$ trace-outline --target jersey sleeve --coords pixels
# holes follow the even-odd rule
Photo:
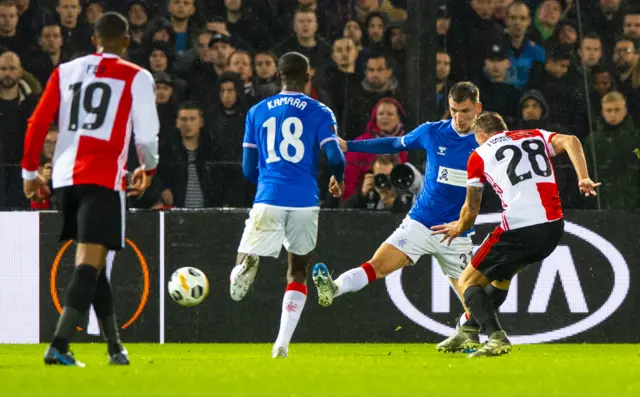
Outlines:
[[[25,135],[23,158],[22,159],[22,178],[28,180],[32,180],[36,178],[40,160],[40,156],[44,142],[50,126],[59,110],[60,102],[60,85],[59,68],[55,68],[49,79],[41,98],[31,117],[29,118],[27,131]]]
[[[557,155],[556,154],[551,143],[553,137],[557,135],[557,133],[555,132],[551,132],[544,130],[538,130],[541,134],[545,142],[546,147],[552,157]]]
[[[428,122],[419,126],[409,133],[405,135],[401,138],[401,145],[407,150],[426,149],[433,133],[432,124]]]
[[[481,156],[475,151],[470,155],[467,166],[467,185],[474,187],[484,187],[486,180],[484,173],[484,162]]]
[[[146,70],[141,70],[134,77],[131,88],[132,102],[131,108],[133,129],[135,136],[135,146],[139,161],[148,175],[154,174],[157,168],[159,160],[158,149],[158,137],[160,126],[156,105],[155,83],[151,74]]]
[[[334,141],[338,141],[337,132],[337,123],[336,118],[333,112],[327,107],[320,107],[322,118],[319,124],[319,129],[317,135],[317,139],[320,147],[322,148],[327,142]]]
[[[243,148],[251,148],[258,149],[257,142],[255,135],[254,120],[254,109],[251,109],[248,113],[245,122],[245,131],[243,141]]]

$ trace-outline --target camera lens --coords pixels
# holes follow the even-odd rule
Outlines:
[[[386,189],[391,187],[391,180],[388,175],[384,174],[376,174],[374,177],[374,186],[379,189]]]
[[[411,187],[415,180],[415,175],[412,169],[408,166],[403,164],[399,164],[393,168],[390,177],[392,183],[396,188],[401,189],[407,189]]]

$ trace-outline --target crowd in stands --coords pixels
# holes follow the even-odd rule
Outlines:
[[[140,199],[130,201],[131,208],[171,208],[249,207],[256,188],[243,178],[241,167],[245,115],[251,106],[278,92],[277,58],[287,51],[298,51],[310,58],[312,78],[305,93],[331,107],[338,119],[338,134],[346,140],[405,135],[415,125],[408,125],[407,91],[416,88],[407,83],[407,0],[0,0],[0,209],[55,209],[54,198],[45,203],[30,203],[24,199],[19,167],[27,122],[52,71],[59,64],[95,51],[91,43],[92,26],[104,11],[117,10],[128,18],[132,42],[124,58],[149,70],[155,78],[160,121],[160,168],[150,190]],[[634,150],[640,146],[640,2],[635,0],[431,0],[439,3],[436,27],[436,111],[439,119],[448,119],[447,90],[455,82],[467,80],[478,84],[484,109],[501,113],[511,129],[540,128],[579,136],[585,147],[593,176],[603,183],[599,206],[604,209],[639,209],[640,200],[640,160]],[[320,191],[322,206],[378,210],[394,208],[397,192],[375,183],[374,174],[390,174],[396,165],[408,162],[407,156],[377,156],[351,153],[347,154],[346,193],[341,201],[327,196],[328,174],[320,169]],[[594,204],[579,197],[574,169],[566,156],[554,160],[564,208],[593,209]],[[48,178],[58,130],[52,125],[43,150],[41,175]],[[487,211],[501,209],[499,198],[487,195],[484,205]],[[128,167],[133,170],[137,161],[132,150]],[[422,171],[425,164],[413,164]]]

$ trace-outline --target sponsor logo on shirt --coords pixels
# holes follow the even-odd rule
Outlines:
[[[437,182],[455,186],[466,187],[467,179],[467,174],[466,170],[460,170],[442,166],[439,167]]]
[[[444,146],[440,146],[439,145],[438,150],[437,154],[439,155],[443,155],[442,156],[446,155],[446,149],[448,149]]]

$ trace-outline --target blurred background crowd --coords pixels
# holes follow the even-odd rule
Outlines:
[[[157,106],[161,120],[160,143],[161,166],[149,192],[128,204],[136,208],[250,207],[256,188],[244,179],[241,168],[245,114],[252,105],[278,92],[277,58],[286,51],[298,51],[310,58],[312,78],[305,93],[331,107],[338,118],[339,135],[346,140],[404,135],[416,126],[409,121],[407,95],[416,88],[407,83],[407,0],[0,0],[0,209],[54,209],[55,202],[30,203],[24,199],[19,166],[27,122],[53,69],[62,62],[94,52],[91,42],[92,26],[103,12],[115,10],[129,18],[132,42],[125,58],[151,71],[157,84]],[[640,144],[640,0],[430,0],[439,3],[434,41],[437,50],[434,67],[436,76],[434,110],[438,120],[449,118],[446,94],[453,83],[469,79],[479,86],[484,109],[501,113],[511,129],[540,128],[579,136],[585,147],[593,179],[604,182],[598,202],[583,200],[578,193],[576,175],[567,157],[553,160],[564,206],[571,209],[637,209],[640,201],[640,160],[634,151]],[[415,196],[425,164],[424,155],[408,154],[379,156],[348,153],[345,196],[340,201],[327,196],[327,166],[321,163],[319,179],[322,206],[379,210],[405,210]],[[53,125],[44,144],[41,173],[48,178],[58,130]],[[502,205],[495,194],[485,194],[484,211],[499,211]],[[401,175],[406,184],[392,183],[391,172]],[[133,150],[129,160],[129,170],[138,165]]]

